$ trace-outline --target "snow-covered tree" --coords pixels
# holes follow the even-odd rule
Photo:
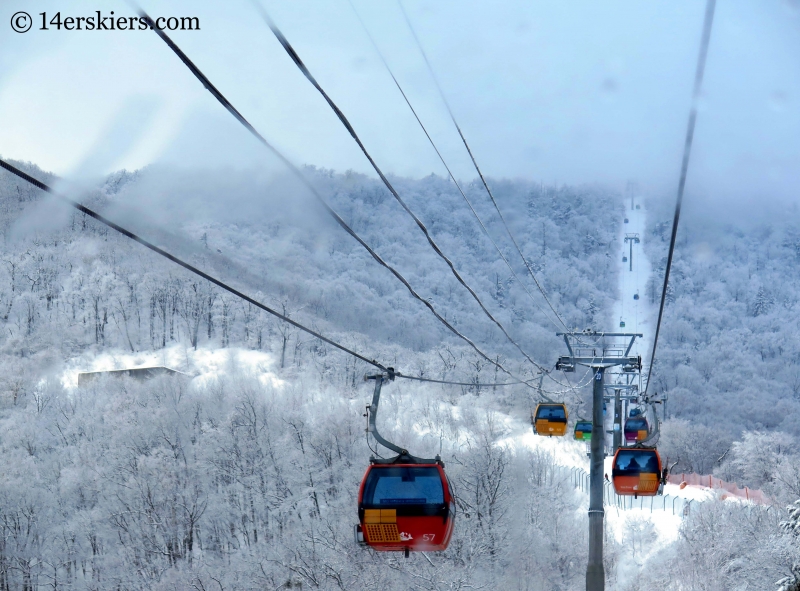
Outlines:
[[[789,515],[787,520],[781,522],[781,528],[797,540],[800,535],[800,500],[797,500],[787,508]],[[777,581],[778,591],[800,591],[800,561],[795,561],[791,566],[789,575]]]

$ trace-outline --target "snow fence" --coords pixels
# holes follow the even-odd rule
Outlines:
[[[615,507],[622,510],[631,509],[639,509],[652,511],[662,511],[669,512],[673,515],[685,516],[689,514],[693,500],[677,496],[665,494],[660,496],[638,497],[617,495],[610,481],[604,481],[604,505],[608,507]],[[590,474],[581,468],[575,467],[571,468],[565,467],[559,467],[558,469],[563,477],[568,478],[575,487],[588,494],[590,487]]]
[[[747,487],[740,488],[735,484],[724,481],[711,475],[690,474],[670,474],[667,479],[669,483],[679,485],[683,484],[697,486],[707,487],[713,489],[723,490],[732,495],[757,504],[769,504],[769,498],[760,490],[754,490]],[[724,494],[721,498],[725,498]]]

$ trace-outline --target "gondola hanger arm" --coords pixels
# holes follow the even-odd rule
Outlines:
[[[375,385],[372,402],[367,408],[368,420],[367,432],[372,434],[375,439],[379,444],[392,451],[398,454],[395,458],[387,460],[380,460],[375,458],[371,458],[372,463],[435,463],[442,464],[441,459],[438,455],[433,459],[424,459],[413,456],[405,449],[389,441],[381,436],[377,428],[376,421],[382,387],[383,382],[387,380],[393,381],[397,375],[393,367],[388,367],[385,372],[373,374],[366,374],[364,377],[365,381],[375,380]]]
[[[655,427],[654,431],[636,445],[636,447],[647,447],[652,442],[653,446],[657,443],[660,436],[660,419],[659,419],[656,411],[655,402],[647,399],[646,403],[650,406],[652,413]]]
[[[387,379],[394,380],[394,372],[393,368],[387,368],[387,372],[369,375],[365,375],[365,380],[375,379],[375,386],[371,405],[367,407],[368,417],[368,424],[367,431],[371,433],[378,443],[400,455],[401,456],[408,455],[408,451],[383,438],[377,430],[376,421],[383,381]]]

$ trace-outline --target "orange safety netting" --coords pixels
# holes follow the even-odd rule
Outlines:
[[[759,504],[768,504],[770,499],[760,490],[751,489],[747,487],[739,488],[736,484],[727,482],[711,475],[690,474],[670,474],[667,479],[669,483],[679,485],[684,483],[688,485],[707,487],[713,489],[720,489],[725,491],[731,495]]]

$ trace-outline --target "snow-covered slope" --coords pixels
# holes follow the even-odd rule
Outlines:
[[[647,295],[647,284],[651,277],[652,269],[643,244],[646,239],[646,227],[647,213],[642,199],[637,197],[634,202],[641,208],[632,210],[627,202],[624,217],[629,223],[622,223],[618,236],[616,255],[619,271],[618,298],[614,304],[611,320],[611,327],[619,328],[620,321],[625,321],[624,332],[642,333],[643,337],[635,342],[632,353],[639,355],[645,360],[649,357],[656,321],[657,307]],[[631,238],[639,237],[640,243],[630,240],[625,244],[626,235]],[[627,262],[623,262],[623,257],[629,258]],[[633,299],[638,293],[639,299]]]

